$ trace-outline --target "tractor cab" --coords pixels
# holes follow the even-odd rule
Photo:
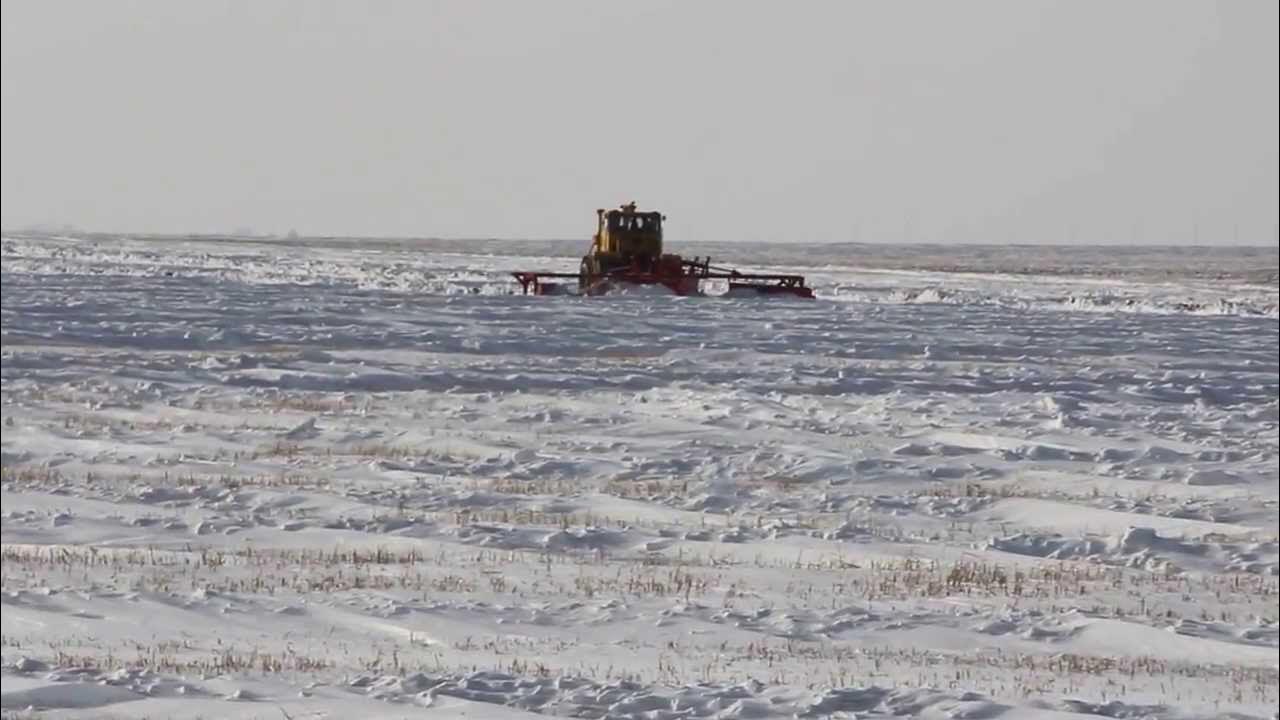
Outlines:
[[[597,209],[598,227],[593,248],[594,253],[629,261],[634,258],[657,259],[662,253],[662,226],[663,216],[658,212],[639,212],[634,202],[613,210]]]

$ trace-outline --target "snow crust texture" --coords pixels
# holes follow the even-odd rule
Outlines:
[[[1280,368],[1275,253],[1196,256],[1193,268],[1175,252],[1123,256],[1132,272],[1063,250],[1024,248],[987,266],[958,250],[894,250],[875,263],[847,248],[745,247],[745,269],[805,272],[818,301],[628,294],[604,298],[518,296],[509,269],[572,270],[573,260],[540,245],[13,235],[3,238],[2,317],[3,718],[241,718],[570,717],[593,718],[1272,718],[1279,698]]]

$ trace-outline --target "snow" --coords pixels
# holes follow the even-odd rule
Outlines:
[[[556,243],[11,236],[2,240],[3,708],[6,717],[587,717],[654,718],[929,717],[1274,717],[1278,688],[1280,370],[1275,251],[992,249],[724,246],[713,254],[749,270],[806,273],[816,302],[629,292],[602,298],[520,296],[508,270],[576,267]]]

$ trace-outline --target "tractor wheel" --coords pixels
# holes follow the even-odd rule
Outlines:
[[[592,256],[584,256],[580,265],[579,278],[579,291],[584,294],[588,292],[589,287],[596,278],[598,274]]]

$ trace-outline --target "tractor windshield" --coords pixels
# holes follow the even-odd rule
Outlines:
[[[647,215],[626,214],[618,213],[609,217],[609,229],[616,231],[634,231],[643,232],[656,231],[659,226],[658,218]]]

